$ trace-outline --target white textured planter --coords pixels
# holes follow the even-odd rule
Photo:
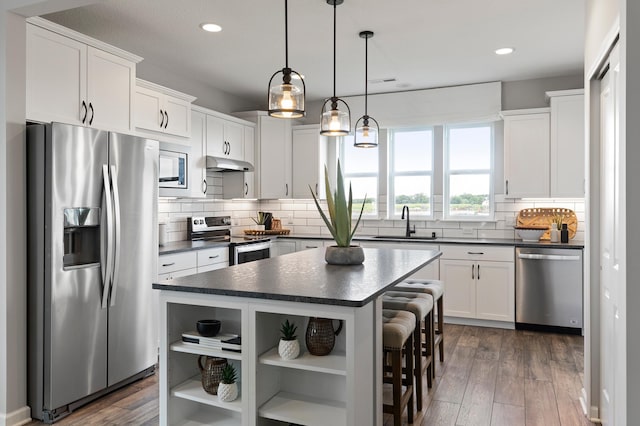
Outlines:
[[[235,400],[238,396],[238,390],[237,383],[227,384],[223,383],[219,383],[218,388],[218,392],[217,392],[219,400],[225,402],[230,402]]]
[[[286,360],[290,360],[294,359],[298,357],[300,353],[300,347],[299,343],[297,339],[288,341],[280,339],[278,347],[278,352],[281,358]]]

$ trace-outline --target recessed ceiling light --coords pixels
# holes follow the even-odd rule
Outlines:
[[[200,26],[202,29],[208,32],[220,32],[222,29],[222,27],[216,24],[210,23],[204,23],[200,24]]]
[[[514,49],[509,47],[504,47],[506,48],[500,48],[494,51],[498,55],[506,55],[510,54],[514,52]]]

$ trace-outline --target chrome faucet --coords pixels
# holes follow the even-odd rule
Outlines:
[[[401,219],[405,220],[405,210],[406,212],[406,230],[405,237],[409,238],[412,234],[416,233],[414,224],[413,229],[410,229],[410,226],[409,209],[407,205],[403,206],[402,211]]]

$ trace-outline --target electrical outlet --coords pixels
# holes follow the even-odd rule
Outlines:
[[[288,215],[287,218],[287,224],[289,225],[293,225],[293,215]]]

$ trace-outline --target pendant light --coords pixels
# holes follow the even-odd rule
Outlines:
[[[372,31],[363,31],[359,33],[360,37],[365,39],[365,106],[364,115],[357,120],[355,126],[354,146],[362,148],[373,148],[378,146],[378,139],[379,127],[378,123],[374,118],[369,116],[367,110],[368,102],[367,104],[368,96],[367,88],[368,84],[368,39],[372,38],[374,34]]]
[[[325,0],[328,4],[333,5],[334,11],[334,25],[333,34],[334,38],[333,89],[333,96],[325,101],[322,108],[321,117],[321,127],[320,134],[327,136],[344,136],[349,134],[351,126],[350,115],[350,111],[348,106],[345,101],[336,96],[336,6],[342,4],[344,0]],[[338,109],[339,103],[345,107],[342,110]],[[326,108],[330,106],[330,111]]]
[[[289,68],[288,59],[288,7],[287,0],[285,0],[285,67],[281,70],[275,72],[272,76],[269,82],[268,97],[268,115],[280,118],[299,118],[305,116],[305,84],[301,75],[297,72]],[[272,86],[274,77],[282,73],[282,84]],[[292,83],[292,78],[298,79],[301,83],[301,87]]]

